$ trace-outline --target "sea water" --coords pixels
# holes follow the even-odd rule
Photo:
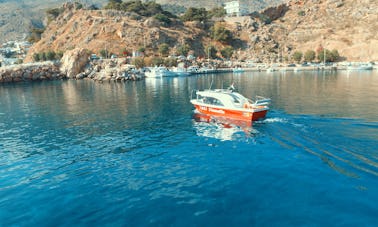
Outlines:
[[[294,72],[224,74],[155,79],[123,83],[97,83],[90,81],[62,81],[0,85],[0,226],[69,226],[74,225],[97,226],[259,226],[326,225],[373,226],[378,222],[378,72],[348,72]],[[250,98],[260,95],[272,98],[271,109],[266,119],[256,122],[249,128],[197,121],[193,117],[193,107],[189,102],[192,89],[225,88],[233,82],[239,92]]]

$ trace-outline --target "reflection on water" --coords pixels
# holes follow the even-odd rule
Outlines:
[[[252,128],[252,122],[241,121],[227,118],[216,118],[209,115],[204,114],[195,112],[193,115],[194,120],[193,125],[196,131],[198,136],[213,138],[218,139],[222,141],[228,141],[246,139],[251,138],[253,135],[259,133]]]

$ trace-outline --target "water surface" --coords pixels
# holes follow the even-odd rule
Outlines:
[[[109,225],[122,226],[167,225],[178,226],[325,225],[375,225],[378,221],[378,150],[378,72],[322,72],[278,73],[254,73],[226,74],[160,79],[148,79],[136,82],[100,84],[89,81],[61,81],[24,84],[0,85],[0,226],[14,225]],[[252,128],[230,127],[215,123],[198,122],[192,119],[193,110],[189,100],[192,89],[225,87],[233,82],[242,94],[252,98],[256,95],[272,97],[272,107],[266,119],[255,123]]]

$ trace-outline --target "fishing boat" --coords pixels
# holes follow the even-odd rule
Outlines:
[[[234,87],[232,86],[227,89],[210,89],[201,91],[197,90],[192,92],[192,96],[190,101],[198,112],[220,118],[226,118],[244,121],[255,121],[261,119],[265,117],[269,109],[268,105],[270,104],[271,100],[267,98],[259,96],[256,97],[255,102],[245,97],[241,94],[235,91]]]

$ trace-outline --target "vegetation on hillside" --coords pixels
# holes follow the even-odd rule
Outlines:
[[[162,6],[153,1],[151,1],[144,3],[139,0],[133,1],[124,2],[121,0],[109,0],[108,4],[104,7],[104,9],[108,9],[119,10],[127,12],[132,12],[137,14],[141,16],[152,17],[150,16],[160,15],[158,14],[163,15],[167,17],[168,18],[175,18],[176,16],[169,12],[165,10],[163,10]]]
[[[61,51],[56,52],[51,50],[46,52],[34,53],[33,55],[33,59],[35,62],[44,61],[49,61],[58,60],[62,58],[63,54],[63,52]]]
[[[45,31],[45,28],[41,28],[31,27],[30,29],[30,33],[28,37],[27,36],[27,41],[31,43],[33,43],[38,42],[41,38],[42,33]]]

